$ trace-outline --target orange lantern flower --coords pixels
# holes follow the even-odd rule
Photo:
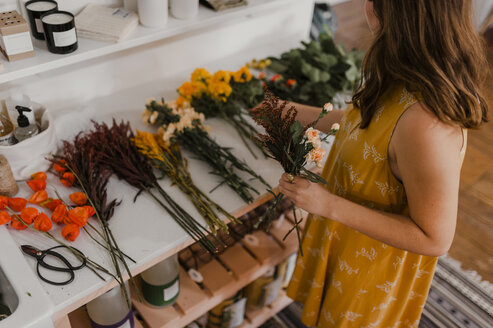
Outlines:
[[[63,173],[67,171],[67,170],[66,166],[65,166],[67,162],[64,160],[60,160],[59,162],[54,164],[53,166],[54,170],[60,173]]]
[[[39,231],[45,232],[49,231],[52,227],[52,223],[48,216],[44,213],[40,213],[34,220],[34,228]]]
[[[60,178],[61,183],[68,187],[70,187],[74,184],[75,180],[75,177],[73,173],[69,172],[65,172],[62,176],[61,180]]]
[[[45,190],[41,190],[36,192],[30,197],[28,201],[33,204],[39,204],[44,201],[47,200],[48,196],[46,191]]]
[[[68,211],[68,214],[69,222],[78,225],[79,227],[83,227],[87,224],[88,218],[88,211],[83,207],[77,207]]]
[[[35,208],[31,207],[27,207],[23,209],[22,208],[20,215],[21,219],[27,224],[30,225],[33,221],[39,215],[39,211]]]
[[[272,82],[275,82],[281,79],[283,77],[279,74],[275,74],[271,79]]]
[[[86,205],[87,201],[88,201],[87,198],[85,194],[81,192],[73,192],[69,197],[74,203],[80,206]]]
[[[11,227],[17,230],[23,230],[27,228],[27,226],[23,223],[19,221],[16,219],[12,219],[11,223],[10,224]]]
[[[285,84],[289,87],[292,87],[293,86],[297,83],[295,79],[288,79],[287,83]]]
[[[46,181],[41,179],[34,179],[26,182],[31,189],[35,192],[43,190],[45,190],[46,186]]]
[[[0,225],[3,225],[10,222],[11,221],[11,217],[7,211],[0,211]]]
[[[18,198],[18,197],[16,198],[9,198],[8,201],[8,205],[12,210],[16,212],[20,212],[27,204],[27,200],[22,198]]]
[[[0,210],[4,210],[5,208],[9,203],[9,198],[5,196],[0,196]]]
[[[67,215],[67,210],[65,205],[63,204],[59,204],[54,210],[51,218],[53,222],[58,223],[63,223],[64,221],[64,219]]]
[[[33,179],[37,179],[46,180],[47,178],[47,176],[45,172],[38,172],[31,175],[32,180]]]
[[[78,225],[74,224],[68,224],[62,229],[61,233],[63,237],[67,240],[72,241],[72,242],[75,241],[80,233],[80,229]]]
[[[84,207],[87,211],[88,212],[88,216],[89,218],[93,216],[94,214],[95,216],[95,211],[93,207],[88,205],[84,206]]]
[[[266,76],[267,75],[263,72],[261,72],[258,77],[260,80],[264,79]]]
[[[50,211],[54,211],[58,205],[63,204],[63,202],[59,199],[55,199],[49,198],[45,201],[40,203],[40,205],[50,210]]]

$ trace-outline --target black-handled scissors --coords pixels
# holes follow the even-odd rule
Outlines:
[[[61,248],[69,248],[62,245],[53,247],[46,250],[40,250],[30,245],[22,245],[21,248],[24,253],[33,257],[37,260],[37,273],[41,280],[53,285],[61,286],[66,285],[70,283],[74,280],[75,276],[74,271],[81,269],[86,266],[86,259],[83,253],[77,249],[73,247],[70,248],[77,252],[81,255],[82,260],[81,264],[77,266],[73,266],[64,256],[57,252],[53,251],[54,249]],[[52,281],[47,279],[42,275],[40,271],[40,266],[49,270],[69,273],[70,277],[68,280],[60,282]],[[45,258],[48,256],[52,256],[55,257],[61,261],[65,266],[54,266],[45,262]]]

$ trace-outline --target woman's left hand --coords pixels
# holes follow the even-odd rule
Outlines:
[[[312,182],[306,179],[299,177],[295,177],[290,182],[289,175],[290,174],[284,173],[279,181],[279,192],[283,193],[288,198],[298,207],[312,214],[323,216],[327,216],[327,207],[332,194],[320,184]]]

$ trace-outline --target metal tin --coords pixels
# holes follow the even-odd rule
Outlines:
[[[41,16],[47,13],[53,12],[58,10],[58,5],[56,1],[50,0],[33,0],[25,3],[25,7],[30,25],[33,37],[39,40],[45,40],[43,25],[41,21]]]
[[[78,47],[77,36],[76,32],[74,15],[69,12],[63,11],[57,11],[44,14],[41,18],[45,34],[48,50],[53,53],[60,54],[66,54],[74,52]]]

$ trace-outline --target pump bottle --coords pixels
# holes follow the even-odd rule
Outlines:
[[[14,138],[19,142],[34,136],[38,134],[39,130],[36,124],[30,124],[28,117],[23,112],[29,112],[33,111],[31,109],[23,106],[17,106],[15,107],[19,114],[17,121],[18,126],[14,131]]]

